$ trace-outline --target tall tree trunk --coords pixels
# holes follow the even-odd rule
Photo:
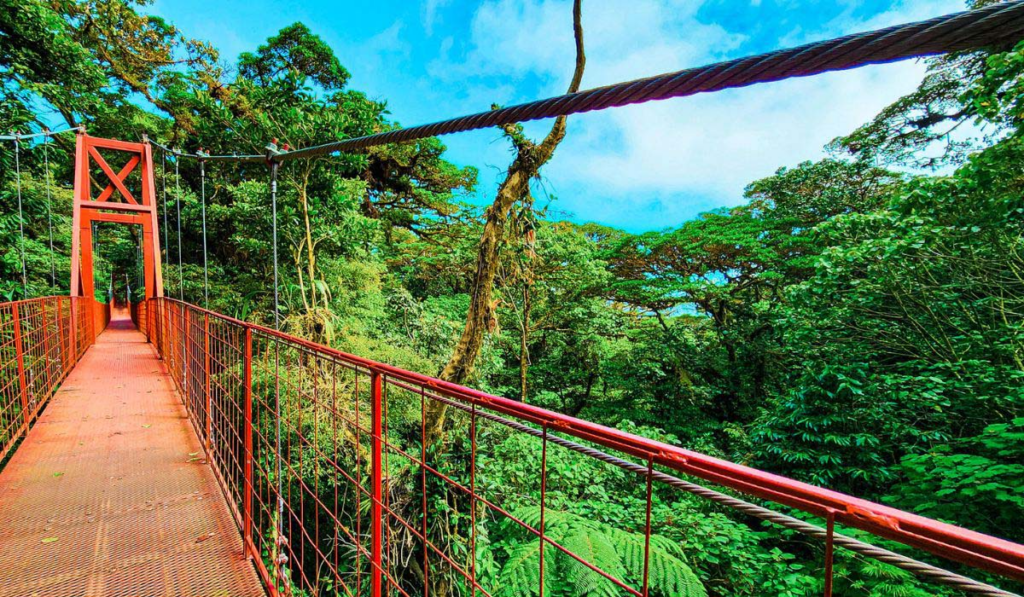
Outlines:
[[[487,209],[476,260],[476,271],[472,286],[471,300],[464,329],[450,359],[439,375],[442,379],[456,383],[464,383],[471,375],[486,332],[491,326],[495,313],[492,293],[499,260],[499,250],[511,209],[515,203],[528,197],[530,180],[538,176],[540,168],[548,162],[566,134],[566,117],[557,117],[548,134],[539,145],[523,136],[520,126],[513,124],[504,125],[504,130],[516,149],[516,156],[498,190],[493,204]],[[586,62],[581,17],[581,0],[573,0],[573,22],[576,52],[575,68],[568,92],[573,93],[579,90]],[[433,444],[442,434],[447,408],[443,403],[432,401],[428,407],[426,425],[427,441]]]
[[[316,276],[316,266],[315,247],[313,239],[308,200],[308,193],[310,169],[308,164],[301,180],[297,181],[297,189],[303,216],[305,239],[304,243],[307,254],[307,261],[306,265],[309,283],[309,289],[310,295],[306,311],[317,308],[316,288],[315,284]]]
[[[530,318],[532,303],[532,282],[528,280],[524,282],[523,295],[523,313],[521,329],[520,360],[520,400],[525,403],[528,396],[528,378],[527,380],[529,362],[528,339],[530,328]]]

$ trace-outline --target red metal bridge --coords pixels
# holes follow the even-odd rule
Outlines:
[[[651,592],[652,511],[658,495],[685,491],[745,517],[806,535],[820,548],[824,595],[832,595],[836,548],[909,571],[924,580],[976,595],[1013,595],[993,585],[1024,582],[1024,546],[891,508],[363,358],[163,296],[152,144],[100,139],[78,132],[70,297],[43,297],[0,305],[0,596],[163,595],[425,595],[437,590],[434,575],[458,579],[447,594],[492,595],[502,590],[478,563],[479,520],[485,517],[518,528],[537,547],[538,594],[545,594],[544,573],[555,557],[570,562],[618,594],[646,597]],[[274,174],[283,161],[460,130],[682,95],[962,48],[1021,33],[1022,4],[1011,3],[921,24],[733,62],[366,138],[339,142],[286,154],[271,148],[265,156],[212,156],[176,153],[180,158],[266,160]],[[632,490],[635,512],[610,524],[634,537],[640,571],[613,570],[551,534],[548,493],[555,482],[549,462],[567,457],[591,459],[618,472]],[[93,220],[142,226],[147,300],[122,311],[94,300],[91,227]],[[503,457],[485,437],[520,437],[522,449],[539,463],[533,478],[539,498],[510,494],[486,480],[487,464]],[[454,414],[443,447],[429,443],[427,409],[443,403]],[[441,541],[435,531],[439,518],[456,517],[465,533]],[[129,154],[119,172],[107,162],[112,151]],[[790,61],[810,57],[813,66],[796,70]],[[142,183],[134,189],[125,181],[137,169]],[[525,501],[538,516],[522,514]]]

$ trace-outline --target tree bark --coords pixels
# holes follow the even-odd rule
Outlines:
[[[528,280],[524,282],[523,295],[523,312],[521,330],[520,357],[520,400],[525,403],[527,402],[528,392],[528,373],[529,359],[528,340],[530,329],[530,319],[532,303],[532,283]]]
[[[511,209],[515,203],[524,199],[530,191],[530,181],[538,175],[540,168],[550,160],[566,133],[566,118],[562,116],[556,119],[550,131],[539,145],[522,136],[520,126],[513,124],[504,125],[503,129],[515,146],[516,156],[498,190],[493,204],[487,209],[476,260],[476,271],[472,286],[471,300],[464,329],[450,359],[439,375],[443,380],[463,384],[471,374],[483,343],[484,335],[492,325],[495,314],[492,292],[498,267],[500,246]],[[581,11],[582,0],[573,0],[573,21],[576,53],[574,73],[568,89],[569,94],[579,90],[586,62],[584,50]],[[444,403],[432,401],[427,408],[426,432],[428,442],[432,443],[442,436],[447,407]]]

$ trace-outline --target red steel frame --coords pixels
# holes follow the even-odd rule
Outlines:
[[[135,143],[92,137],[79,131],[76,143],[71,265],[71,296],[94,296],[92,240],[92,222],[110,222],[142,226],[146,299],[163,296],[155,186],[151,146],[147,143]],[[115,173],[99,150],[115,151],[129,154],[129,160],[119,172]],[[95,162],[109,182],[97,197],[92,196],[92,167]],[[135,198],[124,183],[136,167],[141,170],[141,197]],[[112,201],[115,189],[122,202]]]
[[[826,519],[828,531],[825,566],[827,590],[831,589],[832,531],[836,524],[858,529],[976,568],[1024,582],[1024,546],[835,492],[352,355],[171,299],[150,300],[146,310],[148,335],[168,364],[198,434],[209,445],[207,456],[234,511],[246,548],[272,594],[289,594],[294,587],[317,595],[327,581],[346,595],[362,595],[368,582],[371,596],[420,594],[429,587],[411,588],[398,573],[396,535],[406,536],[405,549],[419,549],[424,577],[443,567],[465,580],[467,590],[490,596],[494,588],[481,585],[474,557],[460,563],[449,547],[434,544],[428,531],[430,483],[446,485],[466,498],[474,522],[479,514],[506,519],[558,553],[572,558],[615,584],[626,595],[648,595],[647,572],[636,586],[609,574],[544,534],[545,494],[551,491],[548,461],[560,438],[571,437],[637,463],[638,486],[646,486],[646,510],[627,526],[651,534],[651,500],[658,470],[680,473]],[[534,528],[503,505],[500,491],[477,486],[479,427],[494,424],[532,432],[540,456],[540,524]],[[442,461],[431,463],[425,443],[388,427],[396,420],[411,418],[425,439],[427,403],[444,402],[462,417],[468,441],[469,483],[459,483]],[[397,506],[393,478],[404,465],[419,472],[422,495]],[[276,537],[278,499],[282,501],[281,537]],[[279,461],[282,471],[280,493],[274,471]],[[281,424],[282,443],[275,443],[275,424]],[[468,553],[475,553],[475,521]],[[349,549],[348,558],[338,558],[342,543]],[[369,500],[369,522],[364,521],[364,500]],[[297,563],[293,568],[275,565],[278,560]]]

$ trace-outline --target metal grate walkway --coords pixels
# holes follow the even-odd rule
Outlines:
[[[0,482],[0,596],[232,596],[265,595],[250,562],[243,558],[241,538],[167,371],[141,333],[121,313],[77,365],[2,472]]]

